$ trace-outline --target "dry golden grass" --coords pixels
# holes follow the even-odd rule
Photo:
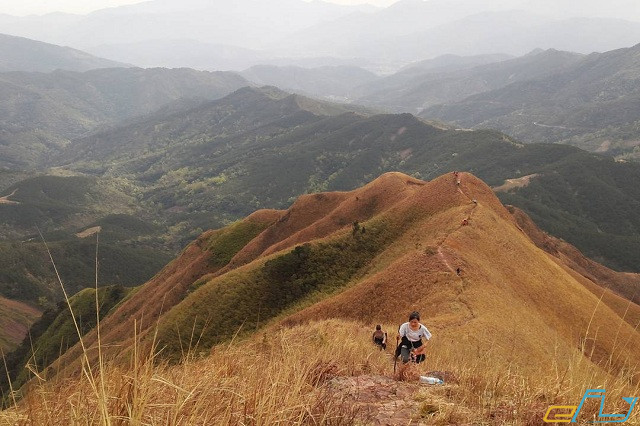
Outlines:
[[[627,273],[614,271],[584,256],[578,249],[566,242],[541,231],[530,218],[522,211],[512,206],[507,206],[509,211],[516,221],[518,225],[537,246],[553,256],[560,262],[586,278],[599,285],[595,287],[602,287],[609,288],[618,294],[637,303],[640,303],[640,274],[634,273]]]
[[[380,374],[389,368],[389,357],[376,350],[368,340],[368,329],[331,321],[293,329],[273,330],[257,336],[251,341],[236,342],[218,347],[206,359],[189,359],[179,366],[156,365],[150,356],[133,356],[129,367],[104,366],[104,388],[107,396],[105,406],[101,407],[101,399],[88,380],[72,379],[34,384],[18,406],[2,413],[2,424],[49,425],[90,424],[152,424],[175,425],[248,424],[260,425],[283,424],[351,424],[355,415],[342,401],[332,399],[325,386],[327,380],[338,375]],[[101,410],[108,412],[108,422],[101,415]]]
[[[390,344],[386,352],[379,351],[370,342],[371,325],[347,321],[327,320],[288,328],[272,328],[247,341],[238,341],[215,347],[209,356],[201,359],[190,358],[177,367],[154,363],[148,354],[134,354],[128,367],[104,365],[104,399],[86,379],[70,379],[32,384],[26,397],[13,408],[0,413],[0,425],[264,425],[287,424],[340,425],[373,424],[376,412],[363,411],[333,385],[331,378],[357,376],[391,376],[394,339],[390,332]],[[550,404],[577,405],[586,388],[607,388],[607,409],[623,411],[624,407],[621,397],[640,394],[640,387],[630,385],[630,377],[609,375],[595,368],[580,354],[534,373],[513,363],[504,364],[490,352],[461,351],[455,341],[438,341],[436,336],[429,348],[427,362],[419,367],[420,375],[433,370],[451,372],[452,378],[443,386],[422,386],[406,384],[409,394],[397,396],[413,407],[413,422],[434,425],[463,424],[538,425]],[[597,411],[594,406],[585,406],[580,419],[587,419]],[[640,412],[635,412],[627,424],[638,424]],[[391,332],[394,326],[384,325]]]

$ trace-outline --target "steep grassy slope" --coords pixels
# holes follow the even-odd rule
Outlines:
[[[606,406],[622,412],[628,410],[621,398],[637,394],[638,387],[631,386],[626,375],[613,376],[596,369],[578,352],[569,368],[559,372],[556,364],[531,374],[521,370],[515,363],[501,363],[489,353],[467,355],[433,339],[429,346],[427,362],[415,373],[443,375],[447,380],[443,386],[418,385],[411,374],[406,382],[393,377],[392,347],[383,352],[370,343],[372,323],[334,319],[323,321],[314,321],[293,327],[281,327],[252,340],[238,340],[217,346],[207,358],[189,360],[178,366],[169,366],[144,356],[132,357],[130,367],[106,364],[98,388],[92,388],[90,380],[77,379],[35,383],[16,407],[0,412],[0,422],[11,424],[27,421],[39,424],[64,424],[72,422],[135,421],[139,419],[150,424],[164,424],[178,418],[189,424],[338,424],[342,425],[385,424],[421,425],[480,424],[539,425],[549,405],[562,405],[579,401],[586,389],[602,386],[607,388]],[[597,416],[600,408],[595,402],[582,407],[579,419],[583,423]],[[627,423],[636,424],[640,419],[640,413],[635,409]],[[383,324],[383,329],[394,329],[396,324]]]
[[[604,289],[597,277],[539,249],[497,199],[489,187],[471,175],[462,173],[460,187],[451,173],[428,183],[398,173],[390,173],[355,191],[302,196],[288,211],[261,211],[246,219],[243,226],[258,221],[264,231],[242,238],[249,242],[222,268],[211,265],[212,250],[206,248],[229,232],[240,232],[237,227],[205,234],[162,272],[104,320],[103,344],[131,346],[134,327],[145,342],[157,341],[162,357],[177,361],[189,350],[201,353],[235,335],[249,336],[266,326],[337,317],[368,322],[398,323],[413,309],[421,310],[443,346],[464,354],[488,351],[496,359],[532,371],[553,362],[561,368],[581,353],[594,364],[594,368],[609,372],[636,371],[640,337],[635,329],[640,318],[640,306]],[[77,345],[59,360],[63,366],[80,355]],[[640,277],[629,275],[626,292],[640,289]],[[85,336],[85,344],[95,345],[95,334]],[[121,358],[128,352],[120,350],[109,354]]]
[[[26,335],[26,328],[22,334],[23,339],[18,347],[6,357],[6,363],[7,373],[0,381],[3,390],[8,389],[7,374],[14,387],[21,387],[33,371],[37,372],[42,370],[68,349],[79,341],[78,334],[67,303],[63,301],[56,306],[46,310],[42,315],[29,329],[30,334]],[[87,333],[97,325],[96,307],[96,289],[86,288],[70,298],[69,302],[81,333]],[[135,293],[135,289],[128,289],[120,286],[99,287],[98,294],[99,318],[107,315],[109,311],[131,294]],[[29,364],[29,369],[25,368]]]
[[[157,322],[158,318],[185,298],[196,285],[198,279],[222,270],[239,251],[279,217],[276,212],[260,211],[240,222],[231,225],[226,228],[207,232],[183,250],[180,256],[168,265],[137,292],[135,297],[130,298],[104,319],[102,341],[107,342],[127,341],[131,343],[133,337],[131,333],[135,328],[140,333],[146,333]],[[96,336],[93,332],[84,337],[86,344],[94,344]],[[73,348],[66,357],[78,356],[77,348]]]
[[[640,339],[636,328],[640,317],[640,306],[627,301],[627,313],[598,300],[607,291],[602,288],[594,294],[584,283],[588,280],[554,258],[537,249],[530,239],[518,228],[487,187],[469,175],[462,175],[462,194],[457,194],[453,177],[441,178],[440,185],[449,188],[450,197],[458,198],[458,204],[426,216],[376,260],[385,268],[373,268],[368,275],[343,292],[313,305],[287,319],[288,324],[313,319],[341,317],[373,323],[381,321],[400,322],[407,311],[417,309],[427,316],[440,345],[452,347],[461,354],[488,353],[499,363],[513,363],[534,371],[553,362],[563,365],[579,349],[598,367],[611,371],[638,372],[636,355]],[[423,206],[428,210],[434,201],[433,195],[425,191],[406,204]],[[469,226],[460,225],[462,218],[468,218]],[[459,277],[455,272],[455,268],[462,269]],[[619,342],[629,342],[627,346],[620,346]],[[638,289],[637,275],[634,286]]]
[[[640,305],[640,290],[638,286],[638,274],[616,272],[586,257],[573,246],[540,230],[526,214],[517,208],[509,205],[508,210],[513,215],[519,226],[537,246],[558,259],[575,271],[592,281],[596,282],[629,300]]]
[[[40,310],[26,304],[13,300],[0,297],[0,347],[4,353],[8,353],[16,348],[24,338],[31,325],[41,314]]]

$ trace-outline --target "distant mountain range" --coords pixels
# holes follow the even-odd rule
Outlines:
[[[569,60],[551,72],[514,80],[500,87],[496,87],[462,99],[443,100],[441,105],[429,106],[419,114],[424,117],[452,122],[459,126],[478,128],[496,128],[527,142],[557,142],[573,144],[589,150],[618,155],[628,154],[637,158],[640,135],[638,130],[640,97],[640,44],[633,47],[583,57],[557,52],[548,52],[539,58],[563,56]],[[515,60],[496,65],[498,67],[519,61]],[[477,75],[481,75],[482,69],[476,69]]]
[[[105,354],[120,361],[128,354],[134,334],[142,350],[157,341],[163,361],[181,361],[186,336],[198,336],[197,350],[206,352],[219,343],[312,321],[399,321],[418,304],[425,307],[444,344],[460,335],[473,336],[454,345],[466,355],[484,352],[529,366],[584,359],[604,375],[634,369],[640,342],[636,327],[640,319],[640,163],[640,102],[640,45],[610,50],[640,41],[640,14],[640,4],[628,2],[501,0],[402,0],[385,9],[295,0],[157,0],[80,16],[59,14],[18,18],[0,14],[0,31],[81,47],[94,54],[19,37],[0,35],[0,350],[11,350],[0,387],[10,391],[5,375],[19,386],[27,382],[34,368],[50,375],[75,373],[81,351],[56,275],[60,273],[89,350],[87,359],[94,360],[96,308],[103,319]],[[619,16],[613,8],[627,6],[628,16]],[[142,69],[127,64],[175,67]],[[472,337],[490,332],[494,340]],[[374,314],[365,299],[379,307]]]
[[[44,172],[35,178],[22,171],[1,170],[0,214],[3,238],[0,244],[0,295],[49,309],[60,293],[34,224],[41,228],[71,294],[94,283],[95,232],[100,229],[100,285],[136,286],[153,276],[171,256],[203,230],[219,228],[261,208],[288,208],[300,194],[352,190],[383,173],[399,170],[425,180],[456,170],[469,170],[494,187],[502,201],[523,208],[541,228],[577,246],[588,256],[619,270],[636,271],[640,260],[640,224],[637,213],[640,208],[640,165],[618,162],[568,146],[553,144],[521,144],[498,131],[467,131],[429,124],[409,114],[377,114],[364,108],[319,101],[273,88],[242,88],[216,101],[168,99],[184,91],[222,90],[214,74],[183,70],[146,70],[132,69],[70,73],[74,80],[118,71],[136,81],[148,82],[149,93],[142,97],[113,93],[114,99],[121,99],[119,125],[97,129],[86,136],[74,138],[32,163]],[[215,252],[225,260],[234,255],[229,239],[223,236]],[[262,228],[239,228],[239,241],[251,238]],[[132,112],[165,104],[156,112],[132,118]],[[633,298],[626,283],[615,281],[616,291]],[[193,82],[198,75],[204,84],[184,87],[181,77]],[[94,102],[95,112],[112,104]],[[48,175],[44,166],[55,167]],[[552,248],[541,238],[546,251]]]
[[[337,68],[326,67],[309,69],[265,67],[255,67],[242,74],[257,84],[271,84],[320,97],[368,106],[376,110],[418,114],[425,119],[451,123],[452,127],[498,129],[526,143],[537,142],[564,143],[629,160],[640,158],[640,134],[637,130],[640,117],[637,113],[637,84],[640,68],[637,58],[640,44],[633,47],[586,55],[552,49],[546,50],[537,49],[521,57],[511,58],[505,55],[445,56],[412,64],[389,76],[375,78],[359,68]]]
[[[337,59],[353,61],[371,71],[388,74],[412,62],[449,54],[464,56],[484,54],[505,54],[519,56],[537,48],[566,50],[585,54],[632,46],[640,39],[640,15],[611,13],[598,6],[573,8],[549,4],[542,9],[530,1],[420,0],[403,0],[385,8],[366,6],[343,6],[321,1],[281,0],[266,2],[243,0],[233,2],[193,0],[186,2],[163,0],[101,10],[85,16],[58,14],[22,17],[0,16],[0,32],[71,46],[108,58],[140,66],[188,67],[211,70],[240,70],[259,64],[277,65],[280,58],[288,59],[289,65],[304,66],[303,58],[319,59],[317,66],[334,65]],[[638,10],[633,5],[625,4],[623,10]]]
[[[371,59],[381,59],[402,64],[424,58],[430,58],[445,54],[470,55],[501,53],[520,56],[536,48],[553,48],[583,53],[611,50],[636,44],[640,38],[640,23],[615,19],[593,18],[569,18],[557,20],[523,11],[488,11],[473,15],[469,13],[438,25],[431,25],[434,16],[439,16],[434,2],[402,2],[373,14],[365,15],[354,15],[306,29],[271,46],[276,51],[283,55],[305,55],[307,51],[317,55],[331,55],[341,57],[361,57]]]
[[[377,75],[358,67],[338,66],[327,66],[315,68],[290,67],[281,67],[265,65],[260,65],[249,68],[240,74],[246,79],[259,85],[269,85],[278,87],[288,91],[336,100],[348,100],[347,95],[357,87],[366,83],[375,84],[379,80]]]
[[[39,155],[24,149],[17,138],[3,146],[4,152],[30,153],[31,157],[22,156],[23,162],[44,171],[45,175],[32,180],[23,172],[3,172],[2,197],[9,202],[0,206],[3,236],[11,241],[34,238],[34,224],[38,224],[51,242],[83,242],[74,235],[100,225],[114,244],[141,250],[128,255],[131,260],[156,253],[159,260],[178,249],[200,230],[218,227],[260,208],[285,208],[297,195],[328,190],[350,190],[382,172],[398,170],[428,179],[451,170],[470,170],[497,188],[512,179],[519,183],[501,190],[500,198],[525,210],[542,228],[573,243],[590,256],[618,269],[635,270],[640,261],[640,224],[635,213],[640,206],[640,197],[634,184],[640,177],[640,165],[618,162],[563,145],[523,145],[496,131],[467,131],[428,124],[408,114],[381,115],[364,108],[318,101],[270,87],[260,89],[245,87],[215,102],[203,99],[171,101],[171,97],[209,94],[215,98],[245,80],[232,74],[214,74],[183,70],[148,70],[130,69],[58,74],[76,83],[67,95],[77,112],[80,98],[100,87],[106,95],[89,97],[84,117],[98,117],[95,123],[73,136],[67,132],[63,143],[42,148]],[[2,294],[27,301],[44,294],[37,285],[48,275],[26,264],[25,269],[31,271],[26,281],[34,293],[24,298],[8,287]],[[134,283],[158,265],[146,262],[152,268],[121,281],[116,268],[104,284]],[[51,76],[15,73],[13,78],[31,76],[37,84],[51,83]],[[76,281],[91,279],[91,268],[77,266]],[[508,79],[504,73],[488,73],[498,86]],[[607,205],[617,206],[617,216],[603,215]],[[123,81],[145,88],[134,94]],[[45,167],[56,167],[58,176],[46,176]],[[154,226],[148,228],[132,218],[142,218]],[[112,85],[96,85],[108,75]],[[161,110],[135,118],[153,107]],[[66,118],[66,110],[50,108]],[[535,74],[536,67],[522,67]],[[68,188],[60,194],[56,187]]]
[[[236,0],[232,2],[221,0],[206,1],[202,0],[162,0],[104,9],[85,15],[52,14],[40,16],[14,17],[6,15],[0,16],[0,31],[59,44],[76,46],[82,49],[103,45],[144,42],[148,40],[191,39],[206,43],[225,44],[231,39],[236,46],[247,48],[256,48],[323,21],[334,19],[359,11],[370,11],[375,9],[370,6],[344,6],[322,1],[305,2],[298,0],[272,0],[265,2],[250,0]]]
[[[38,73],[0,73],[0,166],[29,168],[33,166],[53,151],[63,146],[73,139],[106,125],[153,112],[185,98],[217,99],[249,83],[238,74],[201,72],[187,69],[168,70],[164,69],[116,68],[90,71],[83,73],[60,71],[48,74]]]
[[[417,113],[433,105],[465,99],[470,96],[506,86],[514,82],[530,80],[557,73],[569,65],[578,62],[584,55],[553,50],[545,51],[536,50],[525,56],[510,59],[503,56],[491,55],[471,57],[452,57],[448,65],[437,65],[444,62],[444,58],[420,63],[394,74],[356,88],[351,95],[355,102],[397,112],[408,112]]]
[[[161,39],[126,43],[102,45],[88,48],[90,52],[97,55],[135,64],[141,67],[193,68],[199,70],[242,70],[261,63],[271,60],[271,56],[264,52],[222,44],[205,43],[197,40],[183,39],[169,40]]]
[[[50,72],[58,69],[81,72],[99,68],[129,67],[127,64],[97,57],[81,51],[67,47],[63,47],[24,38],[0,34],[0,72],[15,71],[42,72]]]

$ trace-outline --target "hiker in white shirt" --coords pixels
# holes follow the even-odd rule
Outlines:
[[[420,314],[415,311],[410,314],[408,322],[402,324],[399,328],[397,342],[402,338],[402,342],[398,345],[396,352],[396,357],[401,355],[403,363],[405,363],[412,359],[417,363],[424,362],[426,346],[423,345],[422,338],[429,340],[432,336],[428,329],[420,323]]]

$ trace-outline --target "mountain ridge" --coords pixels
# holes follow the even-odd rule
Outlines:
[[[239,335],[239,339],[250,336],[257,330],[331,318],[392,322],[400,321],[405,312],[420,307],[443,344],[458,346],[464,352],[492,346],[497,359],[514,362],[526,370],[528,362],[535,371],[538,363],[576,356],[575,339],[594,339],[587,325],[592,318],[594,328],[614,326],[632,347],[617,348],[618,360],[610,359],[614,336],[599,336],[582,352],[599,370],[614,372],[633,366],[633,354],[640,342],[632,321],[640,320],[640,306],[606,291],[600,283],[588,279],[557,258],[537,247],[487,185],[468,173],[444,175],[427,183],[400,173],[387,173],[363,188],[352,191],[304,196],[287,211],[263,210],[226,229],[208,232],[187,248],[182,255],[104,320],[102,342],[120,348],[110,356],[126,357],[126,349],[132,342],[133,322],[137,323],[136,334],[149,344],[155,333],[164,358],[179,360],[190,335],[198,336],[198,351],[206,353],[210,347]],[[73,361],[80,354],[76,345],[54,365],[77,371]],[[247,236],[229,252],[224,241],[228,233]],[[488,330],[501,330],[488,341],[476,338],[450,340],[455,335],[480,336]],[[96,342],[93,331],[84,338],[89,347]],[[245,227],[252,222],[262,224],[247,235]],[[535,328],[542,341],[526,337]],[[514,330],[507,318],[515,319],[522,328]],[[548,290],[551,282],[562,297]],[[241,332],[237,331],[238,322],[245,322]],[[624,316],[624,302],[630,317]],[[549,304],[549,298],[555,298],[556,304]],[[635,286],[640,283],[636,273]]]
[[[301,108],[298,103],[303,97],[288,97],[282,92],[277,92],[282,99],[273,99],[254,88],[176,116],[153,118],[74,142],[73,154],[86,152],[81,161],[67,163],[67,168],[100,176],[126,176],[142,185],[152,201],[166,209],[179,208],[187,212],[206,211],[218,216],[203,227],[218,227],[226,220],[235,220],[260,207],[285,208],[300,194],[353,189],[388,171],[397,170],[422,178],[433,178],[446,171],[463,170],[474,173],[496,188],[508,180],[538,173],[528,186],[513,189],[499,195],[505,202],[525,209],[542,228],[576,245],[590,256],[617,269],[634,270],[633,249],[640,225],[634,212],[640,196],[631,183],[640,173],[639,166],[584,152],[574,147],[546,144],[522,144],[499,132],[483,130],[471,132],[429,124],[409,114],[384,114],[349,112],[350,105],[325,107],[325,103],[310,100],[312,107]],[[604,200],[618,206],[617,216],[625,216],[624,222],[603,213]],[[611,238],[626,249],[613,250]]]
[[[0,72],[18,71],[33,72],[49,72],[59,69],[81,72],[99,68],[130,67],[131,65],[124,63],[101,58],[79,50],[15,36],[0,34]]]
[[[450,121],[469,127],[488,127],[499,128],[526,142],[539,141],[567,143],[595,151],[619,155],[629,154],[635,147],[634,141],[637,137],[634,127],[638,119],[633,113],[638,96],[634,83],[637,79],[640,67],[637,58],[640,44],[632,47],[588,55],[555,74],[513,83],[500,88],[471,96],[458,101],[430,107],[421,112],[421,116]]]
[[[201,72],[185,69],[168,70],[164,69],[112,68],[84,72],[58,71],[49,74],[16,72],[0,74],[0,94],[6,100],[0,104],[0,129],[4,130],[0,147],[0,165],[15,168],[32,168],[42,162],[44,158],[63,148],[70,140],[119,121],[150,113],[182,98],[196,97],[210,99],[217,99],[249,83],[245,79],[234,73],[214,72]]]

